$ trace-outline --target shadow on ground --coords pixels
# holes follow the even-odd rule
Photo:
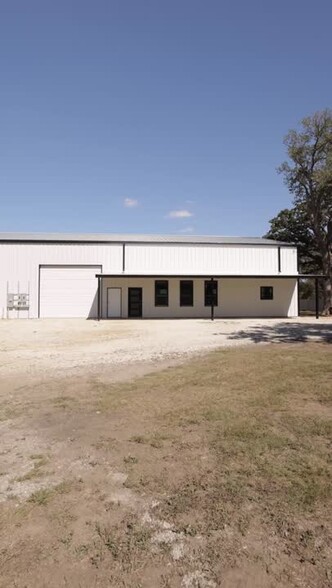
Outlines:
[[[282,322],[272,325],[261,325],[250,327],[247,329],[236,332],[229,335],[227,339],[236,340],[250,341],[254,343],[272,342],[281,343],[306,342],[310,341],[328,343],[332,343],[332,320],[331,324],[321,323],[303,324],[295,322],[286,323]],[[214,333],[221,336],[224,333]]]

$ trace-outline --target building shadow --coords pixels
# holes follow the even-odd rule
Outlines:
[[[301,343],[310,341],[315,342],[332,343],[332,324],[320,323],[302,323],[293,322],[289,323],[282,322],[272,325],[262,325],[252,326],[237,332],[226,335],[228,339],[235,340],[250,341],[254,343]],[[214,333],[217,335],[223,335],[223,333]]]

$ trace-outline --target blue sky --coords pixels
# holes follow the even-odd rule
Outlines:
[[[268,220],[282,208],[290,205],[291,198],[275,170],[285,157],[283,135],[307,114],[331,106],[332,90],[331,64],[332,60],[331,37],[332,5],[330,0],[277,0],[149,0],[1,0],[0,12],[0,231],[148,232],[241,235],[260,236],[268,229]]]

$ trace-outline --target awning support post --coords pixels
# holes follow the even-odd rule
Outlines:
[[[315,281],[315,303],[316,315],[316,319],[319,319],[319,292],[318,283],[318,279],[316,276]]]
[[[213,285],[214,287],[214,279],[215,278],[211,277],[211,321],[215,320],[214,319],[214,290]]]
[[[100,321],[101,315],[101,278],[102,277],[98,276],[98,282],[97,297],[98,317],[98,321]]]

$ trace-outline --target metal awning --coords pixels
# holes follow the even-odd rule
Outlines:
[[[214,279],[231,278],[238,278],[265,279],[263,278],[273,279],[308,278],[324,278],[327,276],[320,274],[290,274],[286,275],[282,274],[213,274],[171,274],[167,273],[165,274],[161,273],[155,274],[130,274],[126,273],[110,274],[103,273],[99,274],[96,274],[96,278],[153,278],[151,279],[168,278],[170,279],[174,278],[211,279],[212,276]]]

